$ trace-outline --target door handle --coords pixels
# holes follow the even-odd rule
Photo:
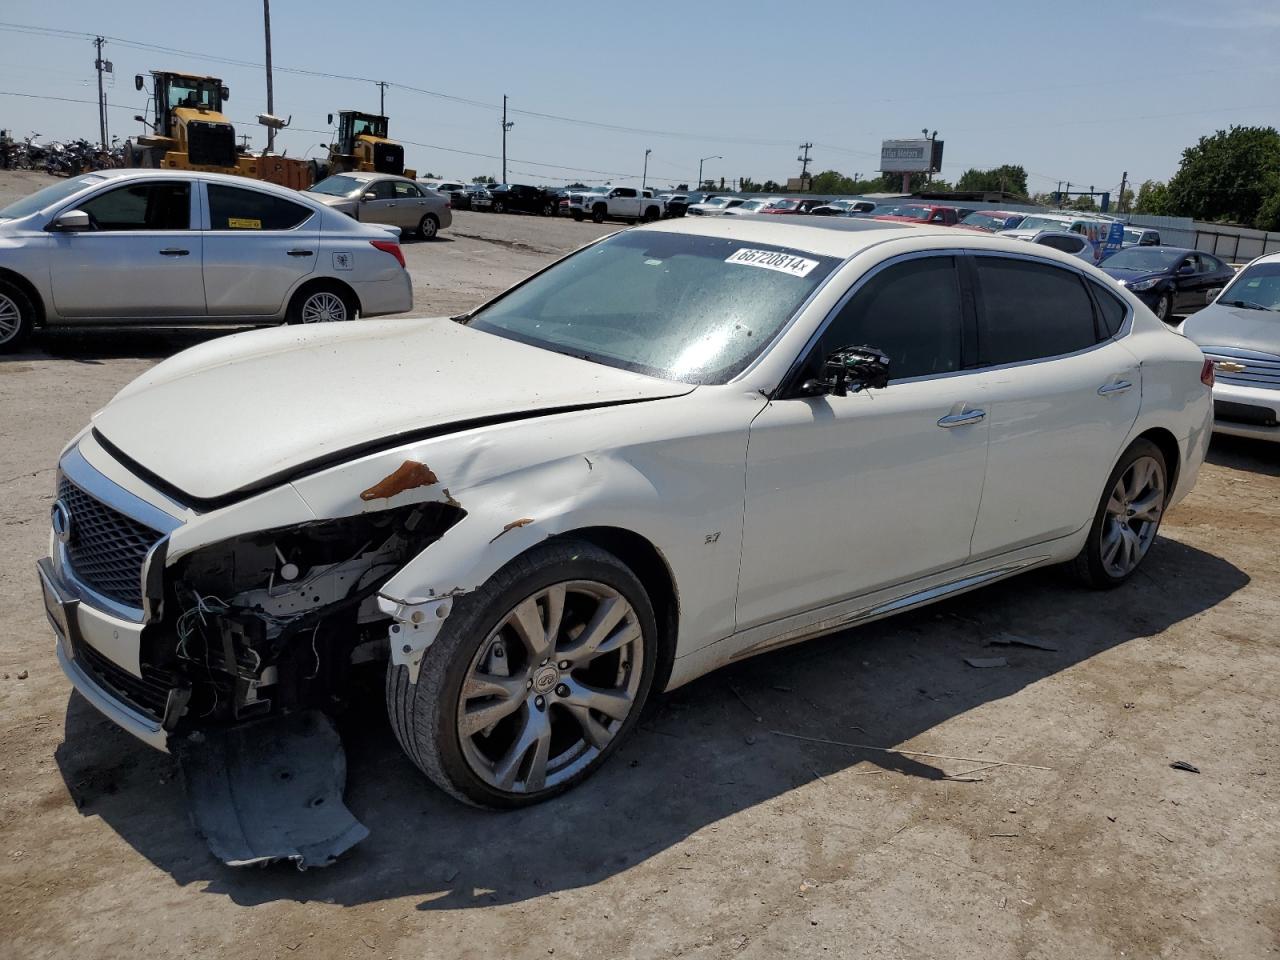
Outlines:
[[[945,416],[936,422],[939,427],[949,428],[977,423],[985,419],[985,410],[973,409]]]
[[[159,251],[160,254],[165,256],[174,257],[189,256],[190,251],[186,249],[174,248],[164,248]]]
[[[313,255],[314,251],[303,249],[294,249],[287,251],[287,255],[294,257],[307,257]]]
[[[1126,392],[1134,386],[1131,382],[1123,380],[1106,384],[1100,387],[1097,391],[1099,396],[1107,396],[1118,395]]]

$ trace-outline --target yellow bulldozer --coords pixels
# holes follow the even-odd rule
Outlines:
[[[404,167],[404,149],[402,145],[388,138],[388,117],[351,110],[339,111],[336,143],[330,143],[327,166],[316,171],[316,176],[355,171],[389,173],[416,179],[416,171]],[[328,122],[331,127],[334,122],[334,114],[328,114]]]
[[[253,154],[237,145],[234,127],[222,112],[224,102],[229,99],[229,91],[219,78],[166,71],[152,71],[153,118],[148,120],[145,114],[134,118],[150,126],[152,132],[127,141],[124,152],[124,166],[196,170],[237,175],[300,189],[312,183],[312,170],[305,161],[274,155]],[[135,78],[135,88],[141,92],[146,86],[140,73]],[[282,126],[274,117],[263,119]]]

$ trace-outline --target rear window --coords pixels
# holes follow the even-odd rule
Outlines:
[[[981,365],[996,365],[1053,357],[1084,349],[1096,343],[1093,307],[1080,277],[1069,270],[1019,259],[981,256],[974,259],[978,281],[979,333],[979,361]]]
[[[1115,294],[1105,288],[1100,284],[1090,281],[1090,286],[1097,304],[1101,328],[1105,337],[1111,337],[1116,335],[1122,326],[1127,312],[1127,307]]]
[[[301,224],[311,216],[313,211],[307,207],[276,196],[257,191],[209,183],[208,190],[210,221],[210,229],[254,231],[291,229]]]

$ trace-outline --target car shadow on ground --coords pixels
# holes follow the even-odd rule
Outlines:
[[[38,330],[19,352],[5,356],[1,361],[18,362],[56,359],[91,364],[117,359],[163,359],[189,348],[223,336],[253,329],[247,326],[210,325],[198,327],[99,327],[83,329]]]
[[[465,807],[436,791],[398,750],[378,696],[368,696],[340,719],[349,764],[347,803],[373,834],[332,867],[300,874],[290,865],[242,871],[219,864],[191,828],[172,760],[133,741],[74,694],[68,706],[65,741],[55,753],[66,786],[83,815],[99,817],[148,860],[183,885],[197,882],[240,905],[317,900],[347,905],[411,896],[422,910],[469,908],[521,901],[598,882],[674,846],[705,827],[812,781],[863,763],[933,780],[945,775],[930,759],[788,739],[770,731],[889,747],[902,744],[958,715],[1016,692],[1134,638],[1148,637],[1215,606],[1248,583],[1248,576],[1225,560],[1174,541],[1162,539],[1137,578],[1121,589],[1100,593],[1077,588],[1058,569],[1034,572],[932,607],[738,663],[655,700],[632,739],[591,779],[566,795],[526,810],[498,813]],[[1057,646],[1057,651],[989,645],[1003,633],[1036,638]],[[963,658],[1007,656],[1005,669],[971,669]],[[1031,755],[995,758],[1045,764],[1048,758]]]
[[[1280,476],[1280,443],[1258,439],[1215,434],[1206,456],[1207,462],[1237,470],[1272,476]]]

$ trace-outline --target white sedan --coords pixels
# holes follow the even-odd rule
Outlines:
[[[62,668],[88,699],[117,723],[157,748],[206,725],[224,726],[334,702],[353,662],[386,656],[386,699],[394,730],[410,759],[446,793],[469,803],[507,808],[545,799],[576,785],[604,762],[633,728],[646,700],[724,664],[981,587],[1030,569],[1066,562],[1090,586],[1116,588],[1132,577],[1155,542],[1163,513],[1192,489],[1211,433],[1210,369],[1200,351],[1096,269],[1050,248],[940,228],[841,218],[795,223],[724,218],[669,221],[616,233],[580,250],[463,317],[254,332],[198,346],[151,369],[106,405],[60,458],[52,556],[39,565]],[[316,416],[315,384],[326,385],[322,416]]]
[[[386,228],[359,223],[306,194],[242,177],[191,170],[103,170],[57,182],[0,210],[0,352],[16,349],[34,328],[92,324],[309,323],[401,312],[412,308],[412,287],[397,236]]]

